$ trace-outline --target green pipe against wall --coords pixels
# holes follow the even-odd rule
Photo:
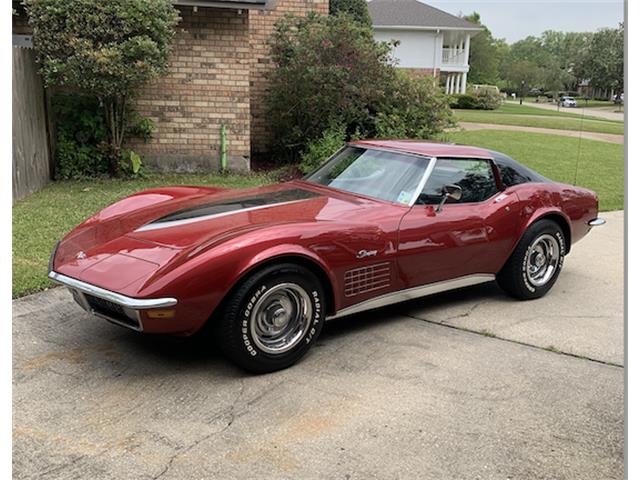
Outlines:
[[[220,168],[222,172],[226,171],[227,167],[227,146],[226,127],[223,123],[220,130],[220,138],[221,136],[220,143]]]

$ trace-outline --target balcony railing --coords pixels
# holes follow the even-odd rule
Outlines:
[[[453,48],[442,48],[442,65],[459,66],[465,66],[465,51],[460,49],[457,50]]]

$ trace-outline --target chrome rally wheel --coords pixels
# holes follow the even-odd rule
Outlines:
[[[545,233],[534,240],[528,250],[526,262],[527,263],[526,274],[528,279],[531,284],[537,287],[545,285],[553,276],[558,266],[560,259],[560,246],[557,238],[552,235]]]
[[[272,354],[280,354],[288,351],[297,345],[302,339],[312,320],[312,302],[308,293],[299,285],[292,283],[282,283],[272,287],[261,296],[252,310],[250,321],[250,329],[252,338],[258,348],[264,352]]]
[[[224,304],[213,320],[217,344],[228,358],[244,369],[256,373],[271,372],[291,366],[304,356],[319,335],[324,322],[325,308],[325,295],[322,283],[311,270],[301,265],[290,263],[282,263],[269,266],[256,271],[234,288],[225,300]]]

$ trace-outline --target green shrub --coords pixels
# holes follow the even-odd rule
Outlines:
[[[370,132],[374,128],[375,106],[381,102],[388,84],[393,81],[395,71],[392,65],[389,45],[375,42],[371,29],[354,22],[348,15],[322,16],[312,13],[300,18],[289,16],[279,21],[270,39],[271,55],[275,68],[269,76],[270,88],[267,105],[272,124],[273,152],[278,154],[278,160],[285,163],[299,158],[308,143],[321,137],[328,125],[343,124],[349,133],[357,131]]]
[[[97,99],[91,97],[72,95],[60,95],[52,97],[52,106],[56,128],[55,169],[55,176],[59,179],[74,179],[104,175],[109,172],[109,160],[101,147],[107,139],[107,132],[101,112],[101,108]]]
[[[475,92],[468,94],[457,94],[452,96],[451,101],[451,107],[459,109],[469,109],[494,110],[498,108],[502,102],[500,95],[496,93],[488,91],[481,91],[479,92]]]
[[[151,140],[153,132],[155,129],[155,123],[149,118],[140,116],[138,112],[133,111],[129,116],[127,122],[127,136],[132,137],[139,138],[146,142]]]
[[[76,140],[63,134],[58,134],[56,146],[56,156],[55,175],[57,179],[78,179],[103,175],[107,174],[109,170],[109,164],[108,160],[99,149],[94,146],[77,142]]]
[[[119,164],[121,176],[126,176],[132,178],[145,177],[144,168],[141,156],[134,151],[129,149],[124,149],[121,151],[120,166]]]
[[[110,149],[108,143],[108,134],[102,113],[103,108],[95,97],[74,95],[57,95],[52,98],[52,104],[56,129],[55,168],[56,179],[76,179],[105,176],[112,173],[110,161]],[[133,177],[142,175],[142,160],[139,155],[127,148],[120,151],[120,159],[116,175]],[[126,122],[126,127],[129,135],[141,138],[146,141],[150,139],[154,128],[154,122],[135,113],[129,116]]]
[[[455,125],[455,120],[449,107],[447,97],[437,85],[434,77],[420,76],[412,76],[398,69],[394,80],[387,86],[387,91],[379,105],[379,109],[375,118],[375,136],[379,138],[415,138],[426,139],[431,138],[440,133],[446,128]]]
[[[273,142],[272,151],[281,163],[293,162],[305,155],[304,165],[316,165],[319,157],[315,153],[324,145],[334,145],[341,136],[341,142],[356,137],[390,137],[429,138],[453,124],[452,116],[445,96],[435,84],[432,77],[413,77],[393,67],[389,44],[375,42],[370,28],[364,27],[345,14],[334,16],[324,17],[312,13],[302,18],[286,17],[277,24],[275,32],[270,39],[271,57],[276,67],[270,74],[270,90],[267,102],[272,125]]]
[[[478,109],[487,110],[494,110],[498,108],[502,103],[502,99],[498,93],[492,92],[479,92],[477,95],[476,93]]]
[[[300,169],[304,174],[309,173],[314,170],[323,162],[343,146],[347,137],[346,126],[336,124],[328,127],[322,134],[320,138],[312,141],[307,145],[305,153],[303,153],[300,165]]]
[[[451,108],[458,109],[472,109],[475,104],[475,100],[473,98],[470,94],[451,94],[449,97],[449,103]]]

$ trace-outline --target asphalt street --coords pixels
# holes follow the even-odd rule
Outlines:
[[[59,288],[13,301],[13,436],[14,478],[65,479],[490,479],[617,479],[623,477],[624,368],[623,319],[623,213],[602,214],[609,222],[575,245],[553,290],[544,299],[519,303],[504,296],[494,284],[487,284],[329,322],[318,343],[298,366],[262,377],[245,374],[220,357],[204,338],[189,340],[141,336],[86,315],[74,304],[68,292]]]

